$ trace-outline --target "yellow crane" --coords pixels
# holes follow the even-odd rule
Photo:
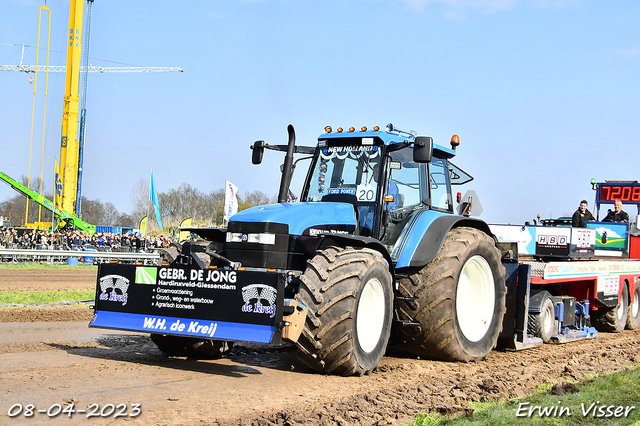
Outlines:
[[[178,67],[95,67],[88,64],[88,50],[90,29],[91,9],[94,0],[86,0],[88,6],[87,13],[86,33],[83,37],[83,26],[84,0],[70,0],[69,23],[69,30],[67,36],[67,58],[66,67],[48,65],[48,60],[46,66],[30,66],[22,64],[22,58],[19,65],[0,65],[0,71],[44,72],[66,72],[66,79],[62,126],[60,158],[60,166],[56,162],[55,171],[55,180],[54,205],[57,210],[69,212],[79,217],[81,212],[80,207],[83,163],[84,127],[85,104],[87,83],[86,76],[88,72],[147,72],[184,71]],[[81,98],[80,93],[80,73],[85,72]],[[79,103],[82,98],[82,105],[80,125],[80,134],[78,134],[79,114]],[[82,53],[84,36],[84,53]],[[49,8],[43,7],[50,13]]]
[[[79,143],[77,137],[80,70],[81,63],[82,35],[84,0],[70,0],[69,29],[67,47],[66,81],[62,125],[60,161],[60,169],[56,171],[61,180],[62,188],[60,196],[56,187],[55,207],[76,213],[76,194],[78,178]]]

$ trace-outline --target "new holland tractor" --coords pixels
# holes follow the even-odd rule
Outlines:
[[[227,229],[190,229],[202,239],[175,247],[165,253],[165,262],[155,268],[101,264],[98,277],[103,296],[98,296],[92,326],[149,331],[160,349],[170,355],[197,356],[218,356],[236,341],[279,343],[284,340],[296,343],[299,360],[317,371],[341,375],[369,374],[380,362],[391,339],[416,356],[451,361],[483,360],[495,346],[501,330],[505,311],[505,271],[498,248],[487,223],[475,218],[455,213],[451,186],[468,182],[473,178],[450,162],[460,141],[454,135],[450,148],[434,144],[433,139],[398,130],[391,124],[385,129],[326,129],[313,147],[296,146],[293,126],[288,127],[288,145],[271,145],[259,140],[252,145],[252,162],[260,165],[265,149],[286,152],[277,204],[249,208],[231,216]],[[305,155],[310,164],[299,202],[288,201],[295,154]],[[149,276],[145,285],[143,271]]]

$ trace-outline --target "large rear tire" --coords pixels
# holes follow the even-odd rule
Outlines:
[[[231,349],[233,342],[221,341],[210,339],[198,339],[179,336],[159,334],[151,334],[151,339],[157,346],[159,350],[169,356],[186,357],[197,359],[216,359],[221,358],[224,353]]]
[[[627,323],[628,301],[628,295],[627,284],[624,283],[620,302],[616,307],[610,308],[601,308],[591,314],[595,327],[598,331],[613,332],[621,332],[624,330]]]
[[[628,312],[627,319],[626,328],[630,330],[635,330],[640,328],[640,283],[637,283],[635,289],[634,295],[634,299],[633,303],[629,303],[628,308]]]
[[[377,367],[385,352],[391,330],[392,310],[392,281],[388,263],[380,253],[375,250],[331,247],[316,253],[315,257],[308,261],[306,269],[301,278],[300,291],[297,296],[297,301],[309,309],[304,329],[298,340],[298,357],[308,367],[321,372],[345,376],[367,374]]]
[[[473,228],[462,227],[452,229],[447,236],[437,257],[421,270],[415,271],[399,281],[399,289],[402,296],[413,296],[414,301],[398,301],[399,320],[421,323],[416,327],[399,325],[396,329],[398,337],[406,350],[417,356],[448,361],[474,361],[486,358],[497,342],[506,308],[505,301],[506,290],[505,281],[505,270],[501,262],[501,256],[492,238],[483,232]]]

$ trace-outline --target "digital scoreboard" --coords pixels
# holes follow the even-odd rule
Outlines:
[[[623,203],[636,204],[640,203],[640,183],[598,183],[597,186],[597,196],[596,196],[598,203],[612,203],[619,198]]]

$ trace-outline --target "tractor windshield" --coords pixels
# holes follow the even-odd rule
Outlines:
[[[380,188],[379,184],[383,171],[381,166],[383,161],[382,146],[371,143],[362,143],[360,138],[355,140],[353,145],[346,145],[344,139],[341,145],[334,145],[330,143],[318,147],[312,168],[307,178],[306,189],[303,193],[302,201],[319,202],[344,202],[354,205],[358,228],[356,234],[370,236],[374,235],[377,212],[376,206],[381,202]]]
[[[360,146],[332,146],[320,148],[311,174],[305,201],[343,201],[373,203],[377,201],[378,187],[377,183],[380,172],[378,165],[381,161],[381,148],[373,145]]]

